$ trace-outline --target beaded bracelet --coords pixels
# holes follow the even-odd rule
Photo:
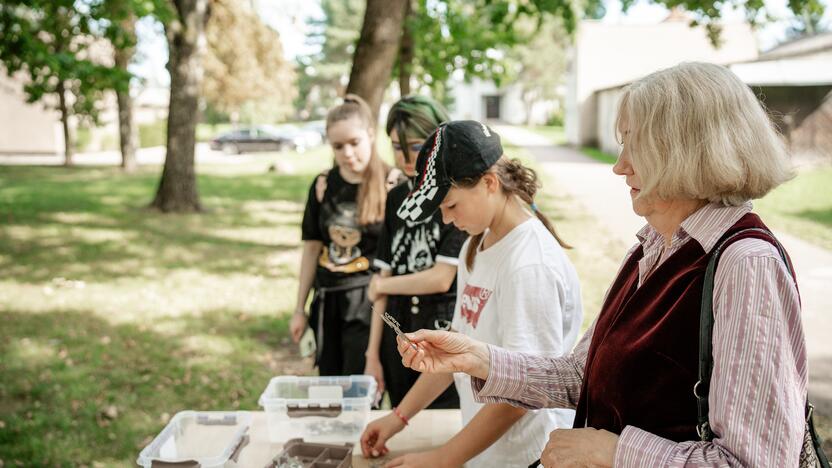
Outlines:
[[[397,407],[393,407],[392,412],[403,421],[406,426],[409,425],[409,421],[407,417],[406,417],[399,411]]]

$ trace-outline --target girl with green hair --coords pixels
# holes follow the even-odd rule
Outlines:
[[[397,167],[408,176],[408,180],[391,189],[387,197],[385,215],[374,264],[380,271],[370,282],[368,295],[378,313],[388,312],[399,322],[403,330],[434,329],[448,329],[453,316],[456,297],[455,283],[459,252],[468,235],[451,225],[445,225],[439,212],[425,221],[417,223],[404,221],[396,215],[397,209],[413,188],[417,156],[425,140],[441,123],[450,120],[444,108],[433,100],[423,96],[407,96],[394,103],[388,114],[386,130],[392,141]],[[419,377],[419,373],[403,366],[396,348],[396,335],[392,330],[384,326],[379,314],[374,314],[366,356],[365,374],[375,376],[381,393],[386,388],[393,406],[398,405]],[[431,404],[430,408],[459,408],[459,399],[455,388],[451,386]]]

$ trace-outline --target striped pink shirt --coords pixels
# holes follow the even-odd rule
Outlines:
[[[798,294],[792,278],[774,246],[760,239],[742,239],[729,246],[722,255],[715,275],[713,348],[714,366],[709,396],[709,421],[716,438],[711,442],[692,441],[677,443],[632,426],[626,426],[619,437],[614,462],[615,467],[749,466],[774,467],[798,466],[805,424],[804,409],[807,386],[807,361]],[[472,378],[472,386],[477,400],[486,403],[506,402],[529,409],[545,407],[576,408],[588,352],[595,326],[594,322],[570,355],[559,358],[547,358],[511,352],[490,345],[491,369],[487,380]],[[664,241],[661,235],[647,224],[637,235],[640,242],[628,252],[627,258],[641,245],[645,254],[639,262],[639,288],[650,272],[690,240],[697,242],[709,253],[722,235],[752,208],[749,202],[738,207],[709,204],[688,217],[674,235],[669,248],[662,254]]]

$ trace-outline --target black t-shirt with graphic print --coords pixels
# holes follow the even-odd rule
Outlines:
[[[433,216],[422,222],[407,221],[398,217],[396,211],[412,189],[412,180],[407,180],[394,188],[388,193],[385,217],[379,240],[379,246],[375,265],[381,268],[389,268],[394,276],[416,273],[430,268],[436,263],[438,257],[445,257],[454,263],[457,259],[462,246],[468,235],[451,224],[443,224],[441,212],[437,211]],[[455,293],[455,284],[450,287],[449,292]]]
[[[325,244],[317,263],[316,279],[319,287],[337,287],[354,280],[357,275],[369,276],[375,256],[382,223],[360,226],[358,222],[357,209],[358,184],[349,183],[342,178],[338,169],[334,168],[326,174],[326,188],[322,201],[318,201],[316,194],[317,176],[309,190],[302,222],[302,240],[321,240]]]

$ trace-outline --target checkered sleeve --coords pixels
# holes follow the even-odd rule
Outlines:
[[[424,173],[420,176],[418,184],[397,210],[397,215],[402,219],[415,221],[423,214],[425,202],[434,200],[439,189],[437,182],[436,169],[436,156],[440,148],[442,136],[442,131],[437,133]]]

